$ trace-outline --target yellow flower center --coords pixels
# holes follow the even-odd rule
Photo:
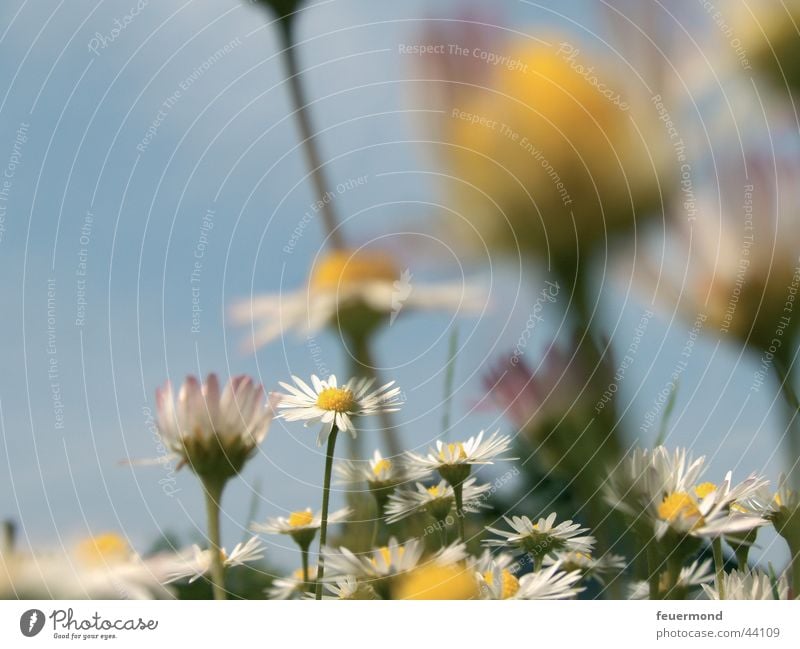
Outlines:
[[[126,541],[120,535],[113,533],[107,533],[88,538],[79,543],[77,550],[77,554],[83,561],[93,564],[100,564],[112,561],[118,561],[125,560],[130,554],[130,549]]]
[[[518,579],[507,569],[502,569],[502,593],[501,595],[502,599],[508,599],[514,596],[518,591],[520,587]],[[492,570],[484,573],[484,579],[489,586],[494,586],[494,578]]]
[[[350,389],[329,387],[320,392],[317,399],[316,405],[323,410],[333,411],[341,413],[350,411],[355,403],[354,393]]]
[[[386,545],[377,549],[376,551],[382,558],[384,562],[387,567],[391,567],[393,565],[391,551]],[[405,552],[405,548],[401,546],[397,550],[398,558],[402,558]],[[370,560],[373,565],[377,567],[377,559],[374,555]]]
[[[775,504],[779,507],[782,507],[783,505],[780,493],[776,492],[773,499]]]
[[[702,499],[706,497],[713,492],[716,491],[717,487],[714,483],[709,482],[705,482],[698,485],[694,488],[694,491],[697,496]]]
[[[439,458],[443,461],[448,461],[452,458],[457,457],[457,459],[463,460],[467,458],[463,443],[458,443],[449,443],[439,451]]]
[[[477,581],[472,573],[461,565],[442,566],[429,564],[414,570],[400,578],[392,592],[392,599],[419,600],[458,600],[477,599],[479,594]]]
[[[373,251],[364,251],[340,250],[331,253],[320,260],[314,269],[308,284],[312,290],[336,290],[345,287],[367,282],[376,281],[394,282],[400,278],[400,274],[392,259],[386,254]]]
[[[432,498],[439,498],[443,496],[443,490],[437,485],[427,488],[427,492],[429,493]]]
[[[388,473],[391,469],[392,464],[390,460],[386,459],[380,459],[372,468],[373,474],[378,478],[382,477],[386,473]]]
[[[697,519],[696,524],[702,523],[702,517],[694,499],[688,494],[684,492],[676,492],[668,495],[658,507],[658,514],[660,518],[669,522],[673,522],[679,519],[689,521],[693,519]]]
[[[297,511],[290,513],[288,520],[290,527],[303,527],[309,525],[313,520],[313,515],[311,511],[306,510],[304,511]]]

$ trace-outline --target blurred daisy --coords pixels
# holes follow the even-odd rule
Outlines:
[[[433,563],[427,563],[416,568],[398,578],[393,585],[391,593],[393,599],[404,600],[465,600],[478,599],[480,594],[477,581],[474,575],[467,567],[460,563],[444,565]]]
[[[280,394],[277,407],[280,411],[279,417],[289,421],[320,422],[324,424],[317,441],[320,446],[325,443],[334,425],[340,430],[349,432],[355,438],[356,431],[351,418],[355,416],[364,416],[397,411],[402,403],[399,387],[393,387],[394,381],[370,392],[375,379],[352,379],[340,387],[335,375],[330,375],[327,380],[321,380],[315,375],[311,375],[311,387],[298,377],[292,376],[295,386],[283,382],[279,383],[289,394]]]
[[[212,550],[202,550],[197,544],[179,554],[175,559],[175,564],[168,576],[166,583],[172,582],[188,578],[188,583],[192,583],[207,574],[211,569],[213,558]],[[224,566],[228,568],[245,565],[247,563],[256,561],[264,557],[264,551],[261,542],[257,537],[251,537],[247,542],[237,544],[231,553],[227,554],[225,550],[221,550]]]
[[[785,576],[781,576],[774,584],[769,576],[760,571],[744,572],[735,570],[725,574],[723,578],[724,598],[728,600],[789,600],[789,586]],[[703,584],[702,587],[709,599],[716,600],[720,599],[718,590],[714,586]]]
[[[173,555],[167,552],[144,558],[135,553],[124,538],[113,532],[87,538],[66,550],[38,553],[23,553],[5,550],[0,557],[0,599],[165,599],[174,597],[173,591],[163,585],[167,578]]]
[[[290,513],[288,517],[281,516],[269,518],[263,523],[251,523],[251,530],[258,533],[290,535],[301,546],[308,546],[321,526],[321,512],[313,513],[311,508]],[[328,519],[329,524],[339,523],[345,520],[351,515],[352,511],[348,506],[329,514]]]
[[[562,599],[567,599],[575,596],[585,589],[576,586],[581,578],[580,571],[565,572],[556,564],[544,569],[524,575],[518,579],[507,569],[501,569],[496,566],[493,571],[478,575],[484,599],[523,599],[527,600]]]
[[[334,473],[337,483],[347,485],[358,485],[365,484],[377,503],[380,515],[384,513],[389,497],[398,485],[417,478],[423,477],[424,472],[415,471],[399,458],[385,458],[379,450],[375,450],[372,458],[368,460],[347,460],[338,462],[334,467]]]
[[[539,562],[545,555],[562,551],[569,551],[590,553],[595,542],[594,537],[580,534],[589,530],[570,520],[564,521],[555,526],[556,513],[552,513],[546,518],[540,518],[536,523],[525,516],[504,517],[505,522],[513,529],[509,531],[488,527],[486,530],[501,537],[500,539],[488,539],[482,542],[488,547],[511,547],[520,549],[532,555]]]
[[[513,570],[517,565],[512,555],[503,552],[493,556],[487,548],[480,557],[469,562],[479,584],[482,599],[513,599],[519,591],[519,581]]]
[[[545,556],[543,563],[545,567],[557,564],[566,572],[580,571],[584,578],[594,578],[598,583],[603,584],[605,576],[618,573],[625,569],[627,564],[625,558],[619,555],[609,554],[598,557],[594,557],[589,553],[573,551],[567,551]]]
[[[323,257],[315,266],[307,285],[294,292],[264,295],[234,305],[230,313],[234,321],[252,327],[248,348],[256,349],[291,331],[304,336],[312,335],[333,322],[346,331],[357,331],[362,337],[384,322],[392,322],[401,311],[430,310],[456,312],[479,312],[487,305],[484,290],[470,283],[419,284],[411,282],[413,276],[407,271],[402,273],[393,259],[386,253],[365,250],[336,250]]]
[[[179,462],[178,467],[186,464],[203,479],[225,480],[238,473],[266,435],[273,415],[272,403],[265,402],[263,386],[257,384],[249,377],[240,375],[232,378],[221,391],[217,375],[211,373],[203,385],[192,375],[183,384],[176,400],[169,380],[156,393],[158,431],[163,443]]]
[[[282,600],[292,599],[296,597],[302,597],[308,588],[308,584],[304,579],[303,569],[299,568],[290,575],[284,577],[276,578],[265,592],[269,599]],[[315,574],[316,566],[311,569],[310,574]]]
[[[440,475],[452,485],[461,483],[470,475],[472,465],[491,465],[498,456],[507,451],[511,443],[511,436],[501,436],[497,430],[484,440],[484,431],[480,431],[479,435],[471,437],[465,442],[449,443],[437,440],[435,449],[431,448],[428,454],[424,456],[410,452],[406,454],[408,465],[421,472],[429,473],[433,471],[438,471]],[[508,460],[515,458],[501,458]]]
[[[686,599],[692,590],[714,580],[713,564],[711,559],[696,560],[689,565],[681,568],[675,584],[670,584],[670,574],[666,571],[661,574],[659,580],[659,596],[665,598]],[[632,583],[628,589],[628,599],[641,600],[649,599],[649,583],[643,580]]]
[[[362,582],[351,576],[337,577],[333,582],[325,583],[324,588],[332,595],[323,597],[323,599],[352,600],[371,600],[378,599],[378,595],[370,585]]]
[[[455,502],[453,489],[446,481],[442,480],[438,484],[427,487],[417,481],[415,490],[410,489],[398,490],[389,496],[389,502],[386,508],[387,522],[394,523],[421,511],[425,511],[438,521],[444,521],[448,517]],[[470,478],[463,483],[463,512],[472,513],[477,512],[482,507],[489,507],[485,500],[485,495],[492,487],[488,484],[475,486],[476,478]]]

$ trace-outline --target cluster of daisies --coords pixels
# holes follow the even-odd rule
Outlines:
[[[171,585],[208,579],[216,599],[226,598],[225,580],[227,571],[262,560],[266,552],[260,534],[286,534],[299,547],[297,571],[274,580],[265,595],[278,599],[567,599],[580,595],[643,598],[787,599],[797,596],[800,565],[800,497],[782,478],[775,494],[764,479],[753,475],[736,484],[729,473],[720,484],[704,481],[704,458],[693,460],[685,450],[668,451],[665,447],[633,451],[608,475],[603,494],[609,519],[616,514],[625,524],[624,533],[598,553],[598,534],[571,520],[559,520],[556,513],[530,518],[524,515],[493,517],[493,525],[485,524],[495,485],[479,481],[478,468],[510,460],[511,436],[480,433],[461,442],[438,441],[426,452],[384,457],[378,450],[367,460],[335,460],[335,443],[340,430],[356,436],[359,418],[400,408],[401,391],[391,383],[375,388],[371,380],[352,380],[340,385],[334,376],[280,384],[285,392],[268,394],[248,377],[234,377],[223,387],[213,374],[204,383],[189,377],[176,396],[168,383],[157,392],[158,428],[170,459],[190,468],[204,487],[208,516],[208,544],[139,557],[118,535],[107,534],[48,555],[25,554],[3,548],[0,594],[13,596],[154,598],[174,596]],[[220,516],[223,490],[255,452],[274,417],[320,425],[318,443],[327,447],[321,508],[305,508],[249,525],[253,535],[227,552],[221,543]],[[793,559],[783,574],[753,568],[747,559],[761,528],[770,524],[787,543]],[[371,541],[351,506],[330,510],[332,479],[371,500]],[[360,534],[339,535],[349,542],[328,542],[328,527],[359,525]],[[622,539],[636,539],[632,547]]]

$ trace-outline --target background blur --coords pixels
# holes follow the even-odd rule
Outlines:
[[[187,373],[254,374],[270,389],[291,374],[347,373],[347,358],[332,332],[309,341],[289,335],[253,355],[241,351],[244,330],[225,321],[230,302],[261,292],[291,291],[301,286],[324,242],[318,222],[309,223],[289,253],[283,251],[314,200],[278,55],[278,38],[263,9],[235,0],[144,3],[123,29],[112,31],[137,2],[3,0],[0,13],[0,160],[6,182],[0,206],[0,262],[3,314],[0,320],[0,449],[0,516],[17,520],[21,546],[57,545],[81,536],[118,528],[142,552],[167,531],[192,540],[204,530],[202,495],[191,473],[181,472],[166,490],[164,469],[127,466],[122,460],[154,456],[154,391],[167,378],[179,383]],[[514,432],[511,423],[481,401],[486,365],[516,346],[547,277],[525,255],[461,254],[446,225],[450,211],[463,209],[440,178],[441,104],[421,77],[437,71],[435,60],[410,54],[401,46],[429,42],[429,34],[466,24],[488,43],[531,34],[551,43],[563,38],[604,61],[616,75],[669,97],[669,111],[685,144],[697,203],[710,214],[741,206],[741,198],[724,185],[746,148],[750,153],[744,167],[776,189],[776,201],[758,204],[764,218],[796,219],[796,198],[775,180],[792,187],[800,151],[792,103],[772,104],[770,81],[745,68],[734,41],[745,3],[720,1],[721,19],[709,2],[624,3],[582,2],[378,2],[333,0],[314,4],[298,19],[299,55],[314,122],[332,184],[367,179],[334,199],[351,243],[389,246],[418,281],[477,279],[490,290],[491,308],[479,317],[459,317],[452,425],[464,438],[483,428]],[[685,287],[686,250],[668,227],[669,215],[663,209],[623,247],[608,244],[592,256],[590,279],[598,301],[593,324],[610,341],[617,361],[629,350],[644,313],[653,312],[619,387],[617,406],[626,443],[654,444],[659,425],[648,425],[694,325],[673,306],[657,299],[639,272],[643,258]],[[740,480],[754,470],[774,480],[787,466],[781,441],[786,425],[774,374],[752,390],[761,354],[734,336],[708,326],[699,336],[682,373],[666,442],[710,457],[712,480],[731,469]],[[383,373],[403,386],[408,403],[397,417],[405,447],[421,449],[441,433],[444,372],[453,317],[447,314],[408,314],[380,333],[375,352]],[[225,496],[224,535],[228,544],[244,534],[255,492],[258,518],[318,504],[323,456],[314,430],[275,422],[259,454]],[[545,306],[522,356],[533,368],[563,326],[563,304]],[[271,565],[294,563],[296,551],[287,537],[265,537]],[[785,550],[764,531],[754,555],[783,564]],[[719,258],[722,239],[713,231],[701,259]],[[367,420],[362,435],[365,450],[380,445]],[[681,168],[670,149],[665,160],[679,179]],[[200,277],[190,276],[200,253]]]

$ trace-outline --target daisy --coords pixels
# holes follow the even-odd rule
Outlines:
[[[379,450],[375,450],[371,459],[365,461],[361,460],[347,460],[338,462],[334,467],[334,473],[337,483],[345,485],[359,485],[365,483],[376,502],[380,516],[384,515],[388,499],[398,485],[410,480],[423,477],[424,473],[416,472],[405,464],[401,459],[385,458]]]
[[[197,544],[179,554],[175,559],[175,563],[165,583],[171,583],[188,577],[188,583],[192,583],[211,571],[213,560],[213,551],[209,549],[203,551]],[[257,537],[251,537],[247,542],[237,544],[231,553],[227,554],[224,549],[220,549],[223,565],[227,568],[241,566],[260,559],[264,556],[263,546]]]
[[[348,432],[355,438],[356,431],[351,418],[355,416],[364,416],[397,411],[402,403],[400,387],[394,387],[394,380],[371,392],[375,379],[352,379],[339,388],[336,375],[330,375],[327,380],[321,380],[315,375],[311,375],[312,387],[298,377],[292,376],[295,386],[284,382],[279,383],[289,394],[280,394],[277,406],[280,411],[279,417],[289,421],[320,422],[324,424],[317,441],[319,447],[328,439],[333,427]]]
[[[238,473],[266,435],[273,415],[272,403],[268,404],[264,398],[264,389],[250,378],[242,375],[231,378],[222,391],[216,374],[211,373],[203,385],[195,377],[189,376],[182,386],[176,400],[169,380],[156,393],[158,433],[171,455],[178,460],[178,468],[186,464],[204,480],[224,481]]]
[[[409,466],[413,467],[427,474],[437,470],[443,478],[452,484],[463,481],[470,474],[471,466],[492,464],[497,457],[507,451],[511,443],[511,436],[500,436],[497,430],[484,440],[484,430],[464,442],[449,443],[438,440],[435,449],[431,448],[428,454],[424,456],[410,452],[406,453]],[[501,458],[509,460],[516,458]],[[459,481],[458,476],[462,476]]]
[[[166,599],[175,597],[172,590],[164,586],[174,554],[162,553],[144,558],[133,551],[125,539],[115,533],[107,533],[85,539],[70,547],[51,552],[24,553],[5,549],[0,556],[0,599]]]
[[[304,578],[304,570],[300,567],[290,575],[284,577],[276,578],[265,592],[269,599],[280,600],[288,600],[305,594],[308,583]]]
[[[724,599],[733,600],[789,600],[789,585],[785,576],[781,576],[774,585],[769,576],[760,571],[744,572],[735,570],[724,575],[723,579],[724,589]],[[717,588],[704,584],[703,588],[709,599],[716,600],[722,599]]]
[[[232,319],[237,323],[252,326],[248,348],[256,349],[274,340],[289,330],[306,337],[333,323],[346,330],[356,328],[363,334],[386,322],[392,324],[401,311],[430,310],[441,310],[453,312],[479,312],[484,309],[487,301],[484,291],[471,283],[412,284],[412,275],[407,271],[401,272],[392,258],[385,253],[363,250],[338,250],[330,253],[317,263],[306,286],[294,292],[264,295],[234,305],[231,310]]]
[[[554,555],[550,554],[544,557],[543,567],[559,564],[562,570],[569,572],[577,570],[586,578],[593,578],[602,585],[606,575],[619,572],[625,569],[627,564],[624,557],[612,554],[607,554],[600,557],[594,557],[589,553],[574,551],[559,552]]]
[[[415,490],[407,489],[397,491],[390,495],[388,504],[386,508],[387,522],[394,523],[410,516],[420,511],[425,511],[438,521],[445,521],[448,517],[454,503],[454,490],[446,481],[442,480],[438,484],[427,487],[417,481]],[[489,507],[485,502],[486,493],[492,488],[489,484],[475,486],[476,478],[470,478],[463,483],[463,511],[467,513],[477,512],[482,507]]]
[[[372,600],[379,599],[377,594],[373,588],[368,584],[358,581],[355,577],[349,576],[337,578],[331,583],[325,583],[324,588],[332,595],[323,597],[323,599],[352,600]]]
[[[522,599],[526,600],[567,599],[575,596],[585,589],[575,586],[582,576],[580,571],[566,572],[560,569],[559,565],[555,564],[547,568],[531,573],[526,574],[517,579],[510,571],[496,568],[491,572],[478,575],[481,586],[483,599]]]
[[[541,518],[535,523],[525,516],[504,517],[505,522],[513,529],[508,531],[487,527],[487,530],[503,538],[483,540],[484,545],[491,547],[513,547],[525,551],[533,556],[535,564],[539,564],[545,555],[562,551],[572,551],[590,553],[595,542],[594,537],[580,534],[589,530],[570,520],[554,525],[556,518],[556,513],[552,513],[546,518]]]
[[[310,544],[320,527],[322,517],[321,512],[313,513],[311,508],[291,512],[288,517],[281,516],[269,518],[263,523],[251,523],[251,528],[254,532],[270,534],[283,534],[290,535],[301,546]],[[347,519],[353,513],[349,506],[328,514],[328,524],[338,523]]]
[[[493,555],[487,548],[480,557],[468,559],[468,564],[478,581],[482,599],[513,599],[519,589],[519,581],[513,570],[518,566],[515,561],[513,555],[503,552]]]

